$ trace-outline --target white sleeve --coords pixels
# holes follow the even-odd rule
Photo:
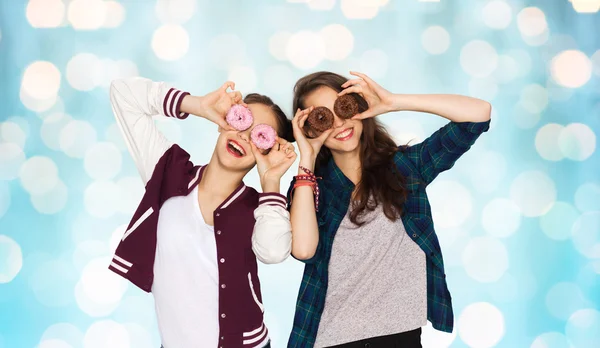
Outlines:
[[[126,79],[112,81],[110,89],[110,98],[113,111],[128,148],[145,185],[150,179],[157,163],[162,156],[173,144],[155,126],[152,116],[159,115],[184,119],[189,115],[181,112],[180,107],[182,100],[188,93],[170,87],[162,82],[156,82],[140,77]]]
[[[261,193],[259,197],[259,206],[254,210],[255,224],[252,239],[252,247],[255,254],[260,261],[266,264],[271,264],[283,262],[291,253],[292,233],[289,213],[286,209],[287,200],[284,196],[277,193]]]

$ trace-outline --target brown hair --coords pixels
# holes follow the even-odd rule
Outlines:
[[[278,126],[277,132],[279,137],[286,140],[290,142],[294,141],[292,124],[280,107],[276,104],[267,96],[256,93],[251,93],[245,96],[244,101],[247,104],[261,104],[269,107],[276,117]]]
[[[406,179],[396,168],[393,161],[394,156],[399,148],[381,123],[373,117],[362,120],[363,128],[360,145],[361,173],[361,179],[356,188],[356,196],[357,200],[352,203],[350,217],[351,221],[359,226],[365,223],[357,219],[367,210],[372,211],[381,203],[385,214],[390,220],[395,221],[402,216],[403,212],[402,208],[407,196]],[[294,88],[293,110],[306,109],[305,98],[320,87],[328,87],[338,92],[342,90],[341,85],[349,80],[338,74],[323,71],[308,75],[298,80]],[[316,171],[325,166],[332,157],[331,151],[323,145],[318,155],[315,168]],[[359,112],[363,112],[368,109],[368,103],[357,94],[353,94],[359,103]]]

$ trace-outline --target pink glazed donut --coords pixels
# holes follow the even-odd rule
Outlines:
[[[263,150],[269,149],[273,147],[276,141],[276,131],[270,126],[266,124],[259,124],[252,129],[251,135],[251,139],[254,144],[260,149],[265,149]]]
[[[234,128],[240,131],[243,131],[247,129],[252,125],[253,121],[253,117],[251,112],[249,108],[243,106],[238,104],[236,104],[231,107],[226,116],[226,120],[228,124],[229,124]]]

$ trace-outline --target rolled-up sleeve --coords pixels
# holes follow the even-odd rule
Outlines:
[[[291,252],[292,235],[291,230],[290,217],[289,213],[286,209],[287,200],[283,195],[276,193],[263,193],[259,195],[259,206],[254,210],[255,224],[252,239],[252,248],[257,258],[262,262],[266,264],[273,264],[282,262],[287,259]]]
[[[421,178],[427,184],[431,183],[440,173],[451,168],[460,157],[469,150],[481,134],[489,130],[490,120],[483,122],[450,122],[441,128],[421,143],[410,147],[405,151],[418,170]]]

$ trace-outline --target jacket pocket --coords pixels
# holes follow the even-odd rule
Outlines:
[[[261,311],[262,312],[264,313],[264,309],[263,305],[259,300],[254,289],[253,283],[252,280],[251,274],[249,271],[248,276],[249,285],[252,295],[252,296],[255,302]]]

